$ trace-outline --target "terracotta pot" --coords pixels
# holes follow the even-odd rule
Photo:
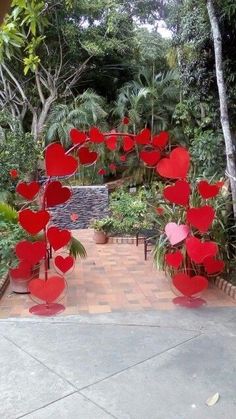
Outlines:
[[[105,244],[107,241],[108,237],[107,237],[106,233],[102,232],[103,231],[98,231],[94,230],[94,240],[96,244]]]

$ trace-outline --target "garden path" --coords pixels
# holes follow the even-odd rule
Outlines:
[[[85,245],[88,256],[85,260],[78,261],[73,272],[68,278],[68,290],[67,294],[62,302],[67,308],[61,315],[72,315],[85,313],[92,314],[107,313],[119,311],[127,311],[173,310],[177,307],[171,302],[175,296],[171,290],[169,283],[164,274],[158,271],[153,267],[151,255],[144,261],[143,243],[137,247],[133,244],[108,243],[104,245],[96,245],[93,241],[93,230],[77,230],[72,233]],[[11,289],[9,285],[0,302],[0,318],[32,316],[28,310],[33,304],[28,295],[11,294]],[[209,307],[235,307],[235,301],[226,295],[222,291],[211,285],[209,289],[205,292],[204,297]]]

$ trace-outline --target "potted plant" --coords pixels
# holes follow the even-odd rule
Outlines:
[[[90,225],[94,230],[94,240],[96,244],[104,244],[107,242],[108,238],[108,232],[111,231],[113,225],[113,221],[112,218],[108,217],[98,220],[92,220]]]

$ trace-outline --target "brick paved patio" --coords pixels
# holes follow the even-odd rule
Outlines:
[[[172,301],[175,296],[171,290],[169,283],[164,274],[156,271],[152,264],[152,258],[149,254],[148,262],[144,260],[142,243],[137,247],[133,244],[109,243],[105,245],[97,245],[92,241],[93,230],[78,230],[72,233],[79,238],[86,248],[88,256],[85,260],[77,262],[75,270],[68,278],[68,293],[62,302],[67,307],[62,315],[85,313],[106,313],[118,311],[140,311],[158,309],[168,310],[177,308]],[[29,296],[13,294],[9,286],[0,302],[0,318],[31,316],[28,310],[33,304]],[[235,301],[212,285],[203,296],[209,307],[222,307],[235,306]]]

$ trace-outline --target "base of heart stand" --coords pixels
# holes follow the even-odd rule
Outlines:
[[[180,306],[190,308],[197,308],[207,304],[205,300],[201,298],[198,297],[198,298],[183,296],[178,296],[172,300],[173,303]]]
[[[65,310],[65,306],[61,304],[56,303],[52,303],[46,304],[47,303],[43,304],[39,304],[32,307],[29,310],[30,313],[35,315],[44,316],[53,316],[62,312]]]

